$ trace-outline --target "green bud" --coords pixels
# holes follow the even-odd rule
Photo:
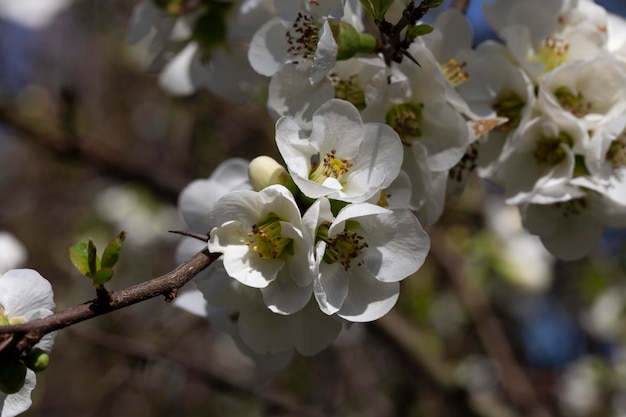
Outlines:
[[[338,46],[337,60],[345,60],[350,58],[359,53],[372,53],[376,47],[377,43],[376,39],[371,34],[360,33],[352,26],[345,22],[338,22],[340,23],[332,26],[332,31]]]
[[[277,184],[283,185],[295,194],[297,190],[290,175],[285,168],[272,158],[268,156],[259,156],[252,160],[248,167],[248,172],[250,183],[256,191],[260,191],[270,185]]]
[[[24,358],[24,362],[27,367],[35,372],[40,372],[44,370],[48,367],[50,359],[48,353],[39,348],[35,348]]]
[[[6,394],[13,394],[19,392],[24,385],[27,368],[21,361],[15,361],[13,362],[0,363],[0,391]]]

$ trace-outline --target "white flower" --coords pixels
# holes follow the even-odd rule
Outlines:
[[[0,274],[7,272],[9,270],[21,267],[26,260],[27,254],[25,247],[21,242],[10,233],[2,231],[4,232],[0,232]]]
[[[215,203],[210,217],[211,223],[217,225],[211,231],[208,247],[210,251],[223,253],[223,261],[227,274],[245,285],[256,288],[261,288],[266,305],[274,312],[285,314],[291,314],[303,308],[311,297],[313,274],[312,249],[308,235],[313,232],[304,230],[299,210],[293,196],[283,185],[272,185],[258,192],[248,191],[236,191],[226,194]]]
[[[232,5],[226,20],[227,29],[226,37],[232,48],[203,48],[199,42],[193,38],[195,25],[207,23],[199,20],[207,13],[207,7],[198,7],[175,17],[158,7],[151,1],[144,1],[135,7],[128,34],[129,43],[136,45],[135,52],[145,55],[151,70],[160,72],[159,83],[166,92],[176,95],[189,95],[202,88],[206,89],[217,95],[239,102],[248,99],[264,79],[251,69],[247,62],[247,45],[253,32],[274,13],[271,0],[246,0]]]
[[[225,194],[234,190],[253,190],[248,180],[248,161],[241,158],[231,158],[222,162],[213,172],[209,178],[205,179],[200,179],[192,181],[181,193],[178,200],[178,206],[182,216],[191,231],[200,233],[207,232],[217,225],[210,222],[210,214],[214,203]]]
[[[575,153],[581,153],[589,141],[588,133],[574,120],[562,114],[555,120],[546,116],[538,117],[521,127],[517,135],[511,143],[512,149],[502,160],[496,176],[498,181],[506,188],[507,203],[512,204],[518,204],[524,202],[531,202],[545,204],[580,197],[583,193],[579,192],[573,187],[567,187],[568,183],[573,177],[575,165]]]
[[[279,150],[295,183],[306,196],[316,198],[323,196],[349,202],[361,202],[367,200],[389,186],[399,173],[403,150],[399,137],[389,126],[377,123],[363,123],[357,109],[349,102],[333,99],[324,104],[313,115],[312,130],[309,132],[301,128],[296,121],[288,117],[281,118],[276,124],[276,141]]]
[[[221,330],[229,334],[243,353],[249,356],[262,367],[272,369],[280,369],[290,361],[294,349],[304,355],[312,355],[322,350],[335,340],[343,323],[335,317],[329,317],[321,312],[314,301],[310,300],[301,310],[290,315],[276,314],[267,308],[260,290],[247,286],[228,276],[220,259],[210,266],[209,274],[196,282],[205,297],[209,320]]]
[[[566,112],[584,123],[586,130],[594,130],[600,127],[612,118],[623,114],[626,107],[626,73],[621,62],[609,56],[588,60],[571,62],[558,67],[545,77],[540,84],[537,105],[540,110],[546,113],[551,114]]]
[[[367,203],[350,204],[345,207],[334,217],[330,210],[330,202],[324,197],[313,204],[304,216],[305,221],[315,218],[317,226],[316,263],[320,271],[314,282],[315,296],[321,310],[327,314],[335,314],[349,321],[362,322],[376,320],[388,312],[396,302],[399,294],[399,281],[416,272],[422,265],[430,247],[430,240],[415,217],[407,210],[390,210]]]
[[[10,325],[46,317],[53,314],[54,305],[52,289],[49,282],[36,271],[28,269],[15,269],[0,275],[0,316],[7,320]],[[18,392],[11,394],[0,393],[0,417],[12,417],[21,413],[29,408],[32,402],[30,397],[36,383],[35,373],[27,368],[24,386]],[[47,353],[51,351],[54,341],[54,333],[50,333],[34,346],[41,349]]]
[[[586,196],[552,204],[528,204],[521,208],[524,227],[531,233],[539,236],[543,244],[550,253],[561,260],[572,260],[579,259],[589,254],[604,232],[606,224],[601,200],[590,194]]]
[[[231,158],[222,162],[212,173],[209,178],[194,180],[179,194],[178,203],[179,211],[190,231],[197,233],[208,233],[215,225],[210,222],[210,213],[215,202],[226,193],[235,190],[253,190],[248,180],[248,161],[241,158]],[[190,237],[184,237],[177,246],[175,259],[179,264],[189,259],[201,250],[207,247],[206,243]],[[192,282],[188,284],[185,297],[193,297],[197,299],[200,294],[198,290],[194,288],[193,282],[207,274],[207,269],[200,272]],[[193,307],[186,307],[192,301],[187,301],[182,304],[174,304],[188,311],[193,310],[192,314],[199,314],[203,309],[193,302]]]
[[[17,1],[13,0],[0,0],[0,17],[11,20],[19,24],[34,30],[41,29],[48,25],[58,14],[71,5],[72,0],[21,0]]]
[[[299,71],[306,73],[311,84],[316,84],[325,77],[328,72],[335,64],[338,48],[330,26],[330,20],[336,21],[344,16],[344,0],[319,0],[314,2],[306,0],[275,0],[276,11],[279,16],[269,21],[256,32],[252,39],[248,55],[251,66],[260,74],[267,76],[273,76],[284,64],[296,64]]]

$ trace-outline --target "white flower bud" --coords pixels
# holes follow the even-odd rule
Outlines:
[[[254,189],[254,190],[259,191],[271,185],[278,184],[282,185],[289,189],[293,193],[295,190],[295,186],[287,170],[275,160],[268,156],[259,156],[251,161],[248,167],[248,173],[250,182]]]

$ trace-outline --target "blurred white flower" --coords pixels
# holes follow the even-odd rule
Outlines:
[[[0,274],[7,272],[9,270],[23,266],[27,258],[27,253],[26,249],[21,242],[10,233],[6,232],[0,232]]]
[[[48,25],[56,16],[66,8],[70,6],[73,0],[0,0],[0,18],[7,19],[33,30],[41,29]]]

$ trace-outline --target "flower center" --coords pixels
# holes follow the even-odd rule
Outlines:
[[[326,179],[331,177],[337,179],[340,183],[343,177],[343,176],[347,174],[353,165],[348,159],[343,159],[337,158],[335,148],[326,154],[321,162],[313,163],[309,179],[322,185]]]
[[[361,88],[358,83],[358,75],[354,74],[347,79],[349,80],[342,80],[335,74],[331,74],[329,77],[335,89],[335,98],[345,100],[353,104],[359,111],[363,110],[366,106],[364,91]]]
[[[444,64],[441,64],[440,67],[444,75],[452,87],[456,87],[465,82],[468,81],[469,77],[467,73],[462,71],[462,68],[466,66],[465,62],[459,64],[455,59],[451,59]]]
[[[521,120],[521,114],[526,102],[516,93],[511,91],[501,94],[493,105],[492,107],[496,113],[498,117],[503,117],[508,119],[508,121],[496,128],[499,132],[505,132],[517,128]]]
[[[564,39],[551,35],[544,40],[543,44],[538,53],[534,56],[534,61],[542,62],[545,66],[544,72],[548,72],[566,62],[567,58],[567,54],[570,46]]]
[[[587,199],[583,197],[581,198],[575,199],[563,202],[554,203],[558,209],[560,209],[564,218],[567,218],[574,215],[580,215],[584,209],[586,209],[588,205]]]
[[[566,156],[566,151],[562,145],[565,144],[571,147],[574,143],[572,137],[561,131],[557,137],[543,137],[537,140],[533,154],[536,160],[541,164],[551,166],[555,166],[564,160]]]
[[[0,326],[9,325],[14,325],[24,323],[28,320],[22,317],[16,317],[10,318],[5,314],[4,307],[0,305]]]
[[[622,167],[626,167],[626,137],[623,133],[620,137],[613,141],[611,143],[606,153],[605,159],[612,165],[613,169],[617,169]]]
[[[317,237],[321,240],[326,242],[327,244],[323,259],[325,263],[332,264],[338,261],[346,272],[349,269],[352,261],[360,256],[362,251],[369,246],[365,241],[364,237],[350,230],[359,226],[357,222],[347,221],[344,231],[331,238],[328,235],[329,224],[327,223],[320,225],[317,232]],[[356,266],[361,266],[363,262],[358,262]]]
[[[570,112],[575,116],[579,118],[583,117],[591,112],[592,103],[585,100],[581,93],[574,94],[570,89],[562,85],[553,92],[557,100],[563,109]]]
[[[252,231],[248,233],[249,240],[246,244],[261,258],[268,259],[275,259],[281,256],[286,250],[291,252],[292,246],[292,239],[281,236],[281,231],[280,218],[271,212],[266,221],[259,225],[252,225]]]
[[[289,46],[287,50],[289,53],[295,57],[300,57],[306,60],[312,59],[316,51],[319,38],[319,30],[313,18],[309,15],[298,13],[297,17],[292,26],[286,33],[287,41]],[[300,62],[294,59],[292,63],[298,64]]]
[[[414,103],[402,103],[393,105],[387,112],[385,122],[394,129],[405,143],[410,139],[421,136],[422,134],[421,127],[423,118],[422,111],[422,104]]]

